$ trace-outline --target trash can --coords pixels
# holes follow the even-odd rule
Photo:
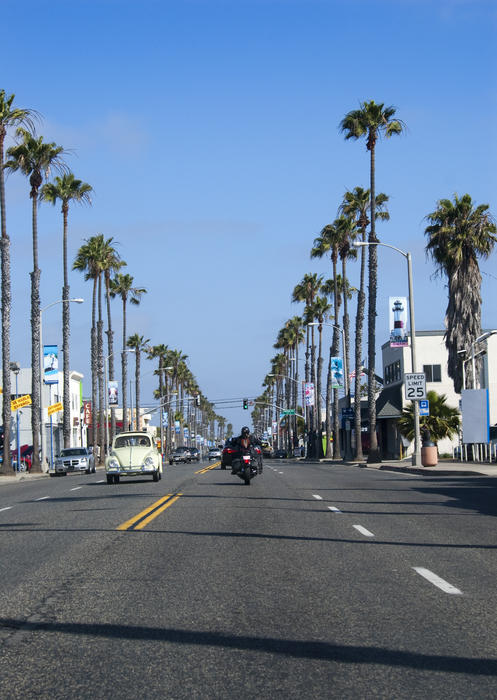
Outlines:
[[[430,467],[438,465],[438,452],[437,447],[433,441],[431,440],[431,436],[429,430],[425,428],[422,432],[421,461],[424,467]]]

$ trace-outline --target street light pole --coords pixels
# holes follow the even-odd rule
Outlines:
[[[108,431],[108,395],[109,391],[108,386],[108,362],[109,358],[121,351],[116,351],[111,353],[104,358],[104,392],[105,414],[105,438],[104,455],[106,455],[108,451],[109,438]],[[134,348],[124,350],[124,352],[135,352]],[[123,416],[123,427],[124,425],[124,414]]]
[[[411,371],[417,373],[416,346],[416,340],[413,287],[412,274],[412,260],[410,252],[406,252],[392,245],[380,242],[372,242],[356,241],[352,244],[356,247],[380,245],[394,250],[402,255],[407,261],[409,303],[410,317],[411,347],[411,362],[412,366]],[[419,409],[419,402],[416,400],[413,401],[415,447],[412,457],[412,466],[421,466],[421,443],[420,432]],[[369,372],[374,371],[374,368],[369,368]]]
[[[16,411],[16,441],[17,465],[16,470],[19,471],[20,469],[20,448],[19,425],[19,408]],[[15,362],[11,362],[10,367],[11,371],[15,374],[16,394],[16,400],[18,397],[18,376],[20,371],[20,367],[19,363]]]
[[[39,310],[40,345],[39,367],[40,375],[40,400],[39,404],[40,410],[40,443],[41,465],[42,472],[45,462],[45,452],[44,417],[43,413],[44,409],[43,404],[43,387],[44,379],[43,356],[44,349],[43,348],[42,321],[42,315],[44,311],[57,304],[65,302],[66,300],[61,299],[51,303]],[[66,301],[81,304],[85,300],[81,298],[72,298]]]

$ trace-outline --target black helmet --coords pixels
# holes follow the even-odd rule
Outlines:
[[[244,427],[242,427],[241,434],[244,437],[246,437],[250,435],[250,429],[246,426]]]

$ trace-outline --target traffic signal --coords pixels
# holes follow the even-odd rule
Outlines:
[[[248,408],[248,399],[244,398],[246,399],[243,399],[243,409],[247,410]]]

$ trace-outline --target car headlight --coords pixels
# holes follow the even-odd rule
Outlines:
[[[154,466],[154,461],[152,457],[150,456],[146,458],[143,463],[143,466],[148,467]]]
[[[119,464],[118,460],[114,457],[110,457],[108,460],[107,464],[107,468],[110,469],[118,469],[120,465]]]

